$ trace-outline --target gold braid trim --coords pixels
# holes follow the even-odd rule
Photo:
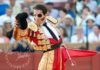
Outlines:
[[[28,23],[28,28],[35,32],[39,29],[38,28],[36,24],[32,22]]]
[[[56,24],[58,23],[57,19],[56,19],[51,16],[47,16],[46,19],[47,17],[47,21],[48,19],[51,23]]]

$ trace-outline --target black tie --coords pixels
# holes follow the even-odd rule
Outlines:
[[[48,24],[44,23],[43,26],[45,26],[48,30],[54,39],[57,40],[57,38],[53,32],[47,25]]]

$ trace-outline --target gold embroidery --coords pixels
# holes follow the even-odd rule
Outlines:
[[[42,44],[41,40],[38,40],[38,45],[41,45]]]
[[[36,24],[32,22],[28,23],[28,28],[35,32],[39,29],[38,28]]]
[[[56,24],[57,24],[58,21],[54,18],[50,16],[45,17],[47,18],[47,21],[48,19],[51,23]]]
[[[45,39],[45,35],[43,34],[41,34],[41,39]]]
[[[50,41],[48,40],[46,40],[46,44],[50,44]]]
[[[36,35],[34,31],[33,37],[36,37]]]
[[[45,39],[45,35],[42,33],[37,35],[37,39]]]
[[[37,39],[41,39],[41,35],[39,33],[37,36]]]
[[[39,64],[38,69],[39,70],[52,70],[53,65],[52,67],[54,59],[54,51],[53,50],[45,53],[44,53],[42,58]]]
[[[47,46],[46,45],[42,45],[44,46],[42,47],[45,52],[47,50]]]
[[[46,40],[42,40],[42,45],[45,45],[46,44]]]
[[[51,49],[51,45],[47,45],[47,48],[50,49]]]

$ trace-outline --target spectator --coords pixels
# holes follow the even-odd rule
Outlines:
[[[59,25],[62,24],[65,19],[65,17],[67,14],[67,12],[65,8],[61,9],[59,12],[59,16],[58,21]]]
[[[12,11],[13,16],[15,16],[22,11],[21,8],[22,10],[21,5],[20,3],[17,3],[17,0],[8,0],[10,1],[10,5],[12,9],[13,13]]]
[[[96,42],[100,42],[100,26],[96,25],[93,27],[93,32],[90,33],[88,37],[90,39],[88,39],[90,43]]]
[[[59,14],[59,11],[58,10],[53,8],[53,3],[52,2],[48,2],[46,3],[45,4],[46,8],[47,6],[48,11],[48,15],[49,15],[55,18],[58,18]]]
[[[82,27],[76,27],[76,34],[71,37],[71,43],[86,43],[86,37],[84,35]]]
[[[35,2],[35,0],[23,0],[23,3],[21,3],[21,8],[24,9],[22,8],[27,7],[31,10],[29,11],[32,11],[34,5],[38,3]]]
[[[96,24],[100,25],[100,5],[98,5],[98,7],[96,19]]]
[[[88,15],[86,18],[85,23],[83,28],[84,30],[84,34],[88,36],[89,33],[93,31],[93,29],[92,31],[94,24],[95,26],[95,17],[91,15]]]
[[[6,14],[5,14],[1,16],[0,17],[0,24],[1,26],[5,24],[3,23],[9,20],[13,26],[14,24],[14,20],[15,20],[13,15],[12,14],[12,10],[13,9],[9,8],[7,9],[6,10]]]
[[[81,14],[77,14],[76,17],[75,21],[76,19],[76,25],[79,26],[81,25],[84,26],[86,17],[90,14],[91,14],[91,13],[90,9],[86,6],[82,9],[82,13]]]
[[[9,43],[9,37],[8,39],[5,35],[4,37],[3,31],[3,28],[1,26],[0,28],[0,43]]]
[[[97,46],[96,51],[100,52],[100,46]]]
[[[0,16],[5,14],[6,13],[6,9],[9,8],[9,5],[5,3],[4,4],[4,0],[0,0]]]
[[[71,3],[69,1],[65,3],[65,9],[66,9],[68,14],[69,14],[74,18],[75,18],[75,14],[71,7]]]
[[[23,9],[23,13],[24,12],[28,14],[28,19],[27,17],[28,22],[34,21],[34,18],[31,14],[30,16],[31,13],[29,8],[28,7],[24,7]]]
[[[77,2],[76,6],[76,10],[79,12],[81,12],[84,6],[85,6],[89,7],[92,12],[95,13],[96,13],[97,9],[97,2],[94,0],[82,0],[79,2]]]
[[[68,41],[68,35],[66,33],[65,29],[62,27],[58,27],[60,36],[62,37],[63,43],[69,42]]]
[[[8,37],[10,40],[12,38],[13,30],[13,28],[10,21],[9,20],[5,22],[3,26],[4,35]]]
[[[61,26],[66,30],[66,34],[68,34],[68,41],[72,40],[71,39],[71,37],[75,32],[74,20],[68,13],[65,17],[64,22],[59,26]]]

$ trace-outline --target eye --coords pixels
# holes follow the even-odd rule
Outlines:
[[[38,17],[42,17],[42,14],[38,14]]]

